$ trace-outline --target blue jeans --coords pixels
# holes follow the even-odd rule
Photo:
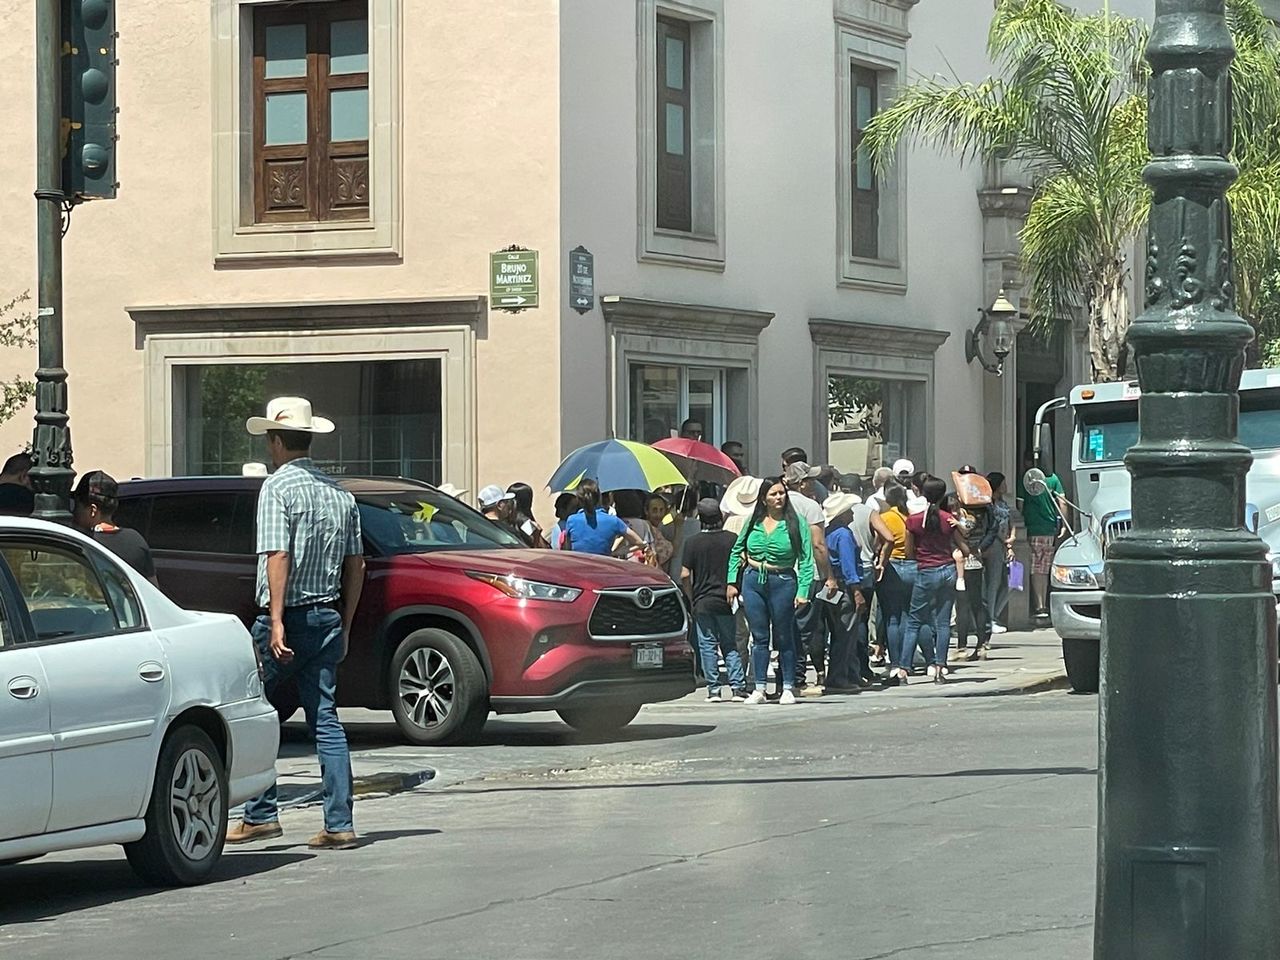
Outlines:
[[[813,602],[824,587],[823,581],[815,581],[810,585],[808,595],[810,603],[794,609],[796,654],[795,685],[800,686],[806,682],[808,661],[812,659],[816,674],[826,673],[827,631],[824,616],[819,604]]]
[[[718,694],[720,689],[718,655],[723,655],[730,688],[735,692],[741,691],[745,685],[744,667],[736,645],[736,620],[732,613],[695,613],[694,623],[703,672],[707,682],[708,695]]]
[[[947,563],[938,567],[918,568],[912,593],[902,651],[902,664],[905,669],[913,662],[920,629],[926,625],[931,625],[935,640],[935,650],[931,659],[927,657],[931,665],[946,666],[950,635],[950,620],[955,597],[956,570],[954,564]]]
[[[895,559],[886,567],[877,592],[884,615],[887,650],[891,669],[900,668],[911,671],[912,663],[903,659],[903,649],[907,618],[916,576],[916,564],[914,560]]]
[[[782,689],[792,689],[796,666],[796,630],[795,603],[797,584],[794,572],[779,573],[768,572],[762,583],[760,572],[749,566],[743,573],[742,599],[752,638],[752,666],[756,689],[763,690],[766,686],[771,632],[779,654]]]
[[[857,584],[850,584],[864,595],[865,603],[856,613],[853,631],[854,637],[854,655],[851,659],[851,672],[855,683],[862,678],[873,675],[870,665],[870,645],[869,626],[872,606],[878,587],[873,572]]]
[[[265,615],[258,617],[251,631],[265,666],[265,688],[269,697],[276,685],[291,678],[295,680],[301,705],[315,740],[323,784],[325,829],[331,832],[352,831],[353,784],[350,757],[344,730],[337,716],[335,697],[337,669],[343,655],[342,620],[337,610],[327,606],[287,607],[284,614],[286,644],[295,655],[288,664],[280,664],[272,655],[270,649],[270,618]],[[244,821],[249,824],[269,823],[278,820],[277,792],[274,785],[260,795],[245,802]]]

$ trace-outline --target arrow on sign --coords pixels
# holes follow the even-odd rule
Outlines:
[[[574,300],[575,306],[590,306],[590,299],[583,297],[579,297]]]
[[[517,296],[515,297],[503,297],[499,302],[503,304],[514,304],[518,305],[526,303],[527,299],[523,296]]]

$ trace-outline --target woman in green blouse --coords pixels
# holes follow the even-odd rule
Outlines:
[[[808,601],[808,590],[797,591],[797,583],[810,584],[814,581],[814,556],[809,527],[796,515],[783,480],[775,477],[763,481],[753,514],[740,533],[730,557],[727,579],[727,595],[731,604],[741,595],[752,638],[752,663],[756,689],[745,700],[750,705],[764,702],[771,632],[778,651],[783,688],[780,703],[793,705],[796,701],[792,687],[796,658],[796,607]]]

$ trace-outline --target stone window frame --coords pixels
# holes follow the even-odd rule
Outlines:
[[[627,436],[630,422],[630,364],[644,362],[700,367],[746,373],[748,397],[746,419],[748,426],[745,436],[732,438],[745,442],[750,457],[758,451],[759,407],[760,334],[775,317],[770,312],[661,301],[609,295],[600,298],[607,332],[607,417],[611,436]]]
[[[370,164],[370,215],[368,219],[288,223],[254,223],[252,74],[254,9],[288,0],[212,0],[212,121],[213,125],[212,176],[213,255],[215,264],[343,258],[399,260],[401,253],[402,232],[401,213],[401,16],[402,0],[369,0]]]
[[[924,450],[904,452],[904,456],[913,457],[917,467],[923,470],[927,465],[922,458],[936,448],[935,421],[936,352],[951,335],[950,331],[909,327],[870,322],[812,318],[808,323],[813,349],[813,391],[815,463],[829,461],[827,418],[827,384],[831,375],[846,375],[885,380],[910,381],[922,384],[925,391],[924,405],[926,420],[923,428]]]
[[[907,13],[917,0],[835,0],[837,97],[836,108],[838,164],[836,190],[837,216],[838,286],[900,294],[907,291],[907,173],[904,148],[899,150],[896,164],[880,178],[879,259],[856,258],[852,252],[853,149],[852,132],[853,85],[850,74],[850,64],[875,71],[878,77],[877,102],[882,106],[891,102],[897,89],[906,82],[907,58]]]
[[[476,421],[476,343],[487,317],[487,299],[481,297],[451,300],[426,299],[218,305],[134,306],[125,308],[135,323],[135,343],[143,351],[145,467],[148,476],[171,476],[174,469],[174,367],[181,365],[227,363],[327,362],[430,359],[442,360],[442,480],[463,489],[474,489],[477,476]]]
[[[641,262],[664,263],[722,272],[725,266],[725,115],[724,0],[637,0],[637,259]],[[657,20],[659,15],[688,21],[691,25],[691,83],[693,95],[690,146],[694,150],[692,180],[693,231],[686,232],[657,228]]]

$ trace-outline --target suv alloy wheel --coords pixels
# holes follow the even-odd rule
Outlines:
[[[418,745],[439,745],[465,743],[477,739],[489,712],[487,683],[483,669],[473,651],[456,635],[437,628],[424,628],[411,633],[401,641],[392,659],[388,675],[389,698],[396,723],[407,740]]]

